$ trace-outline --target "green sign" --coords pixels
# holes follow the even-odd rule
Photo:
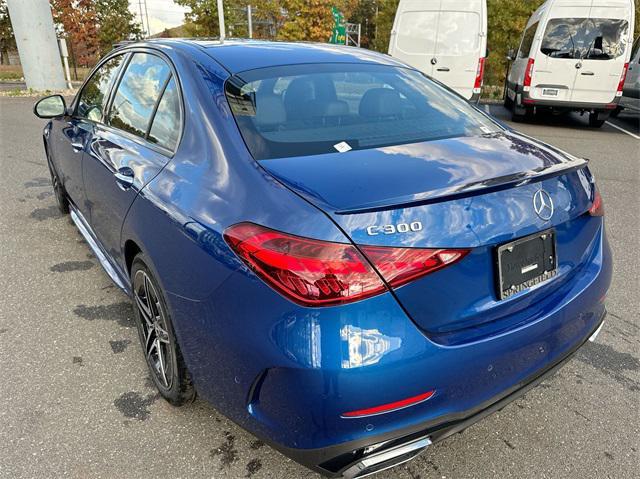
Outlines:
[[[335,7],[332,7],[332,13],[334,20],[334,26],[333,31],[329,40],[329,43],[336,44],[346,44],[346,27],[344,17],[342,13]]]

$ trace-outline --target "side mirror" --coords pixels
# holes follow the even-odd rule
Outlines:
[[[33,110],[35,115],[40,118],[47,119],[63,116],[67,113],[65,99],[60,95],[52,95],[41,99],[35,104]]]
[[[509,61],[511,61],[515,60],[516,53],[514,49],[513,48],[509,48],[506,55],[506,59]]]

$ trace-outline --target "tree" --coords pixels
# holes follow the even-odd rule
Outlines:
[[[52,10],[54,22],[57,26],[59,31],[66,37],[73,64],[86,67],[91,66],[97,61],[100,47],[98,35],[97,14],[93,0],[51,0]]]
[[[191,36],[198,37],[217,37],[220,35],[217,5],[217,0],[174,0],[179,5],[187,7],[191,10],[185,13],[185,20],[187,24],[187,31]],[[240,37],[247,36],[247,24],[246,7],[250,0],[237,0],[232,2],[228,0],[224,2],[225,25],[229,35]]]
[[[0,0],[0,64],[8,63],[8,51],[16,49],[16,45],[15,38],[10,19],[6,2],[5,0]]]
[[[134,14],[129,9],[129,4],[128,0],[94,0],[94,5],[98,30],[98,39],[101,56],[107,53],[113,48],[113,44],[125,40],[133,40],[141,38],[141,29],[139,23],[136,22]]]
[[[399,1],[400,0],[377,0],[377,13],[373,20],[375,35],[373,43],[373,49],[377,51],[387,53],[389,44],[391,31],[395,17]]]

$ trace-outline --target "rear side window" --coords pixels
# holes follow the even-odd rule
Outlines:
[[[174,150],[177,145],[180,132],[181,112],[180,108],[179,93],[174,78],[171,77],[165,88],[153,120],[148,137],[148,140],[170,150]]]
[[[109,60],[97,69],[85,85],[79,97],[75,117],[88,119],[97,122],[101,121],[108,97],[109,90],[126,55],[119,55]]]
[[[226,81],[226,95],[243,138],[252,155],[258,160],[341,152],[421,142],[459,136],[474,136],[500,131],[499,127],[474,109],[463,99],[445,89],[415,70],[391,66],[356,64],[309,64],[259,69],[237,74]]]
[[[518,58],[528,58],[530,55],[531,49],[539,23],[540,22],[536,22],[525,30],[521,44],[518,53]]]
[[[542,53],[553,58],[587,59],[596,60],[607,60],[616,58],[624,53],[624,44],[622,40],[626,37],[628,29],[628,21],[619,19],[583,18],[556,18],[548,22],[540,48]]]
[[[164,87],[171,73],[170,69],[166,62],[154,55],[145,53],[135,53],[128,65],[119,84],[109,112],[108,124],[114,127],[138,136],[145,138],[157,103]]]

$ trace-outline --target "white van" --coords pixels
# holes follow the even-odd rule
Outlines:
[[[505,106],[513,110],[513,119],[517,121],[534,113],[535,109],[546,108],[562,111],[572,110],[589,113],[589,125],[600,127],[616,107],[621,96],[633,41],[634,9],[633,0],[548,0],[529,19],[518,51],[515,57],[508,76]]]
[[[486,0],[400,0],[391,33],[389,49],[390,55],[403,61],[445,84],[467,99],[473,101],[479,99],[482,83],[486,53],[487,33],[487,15]]]

